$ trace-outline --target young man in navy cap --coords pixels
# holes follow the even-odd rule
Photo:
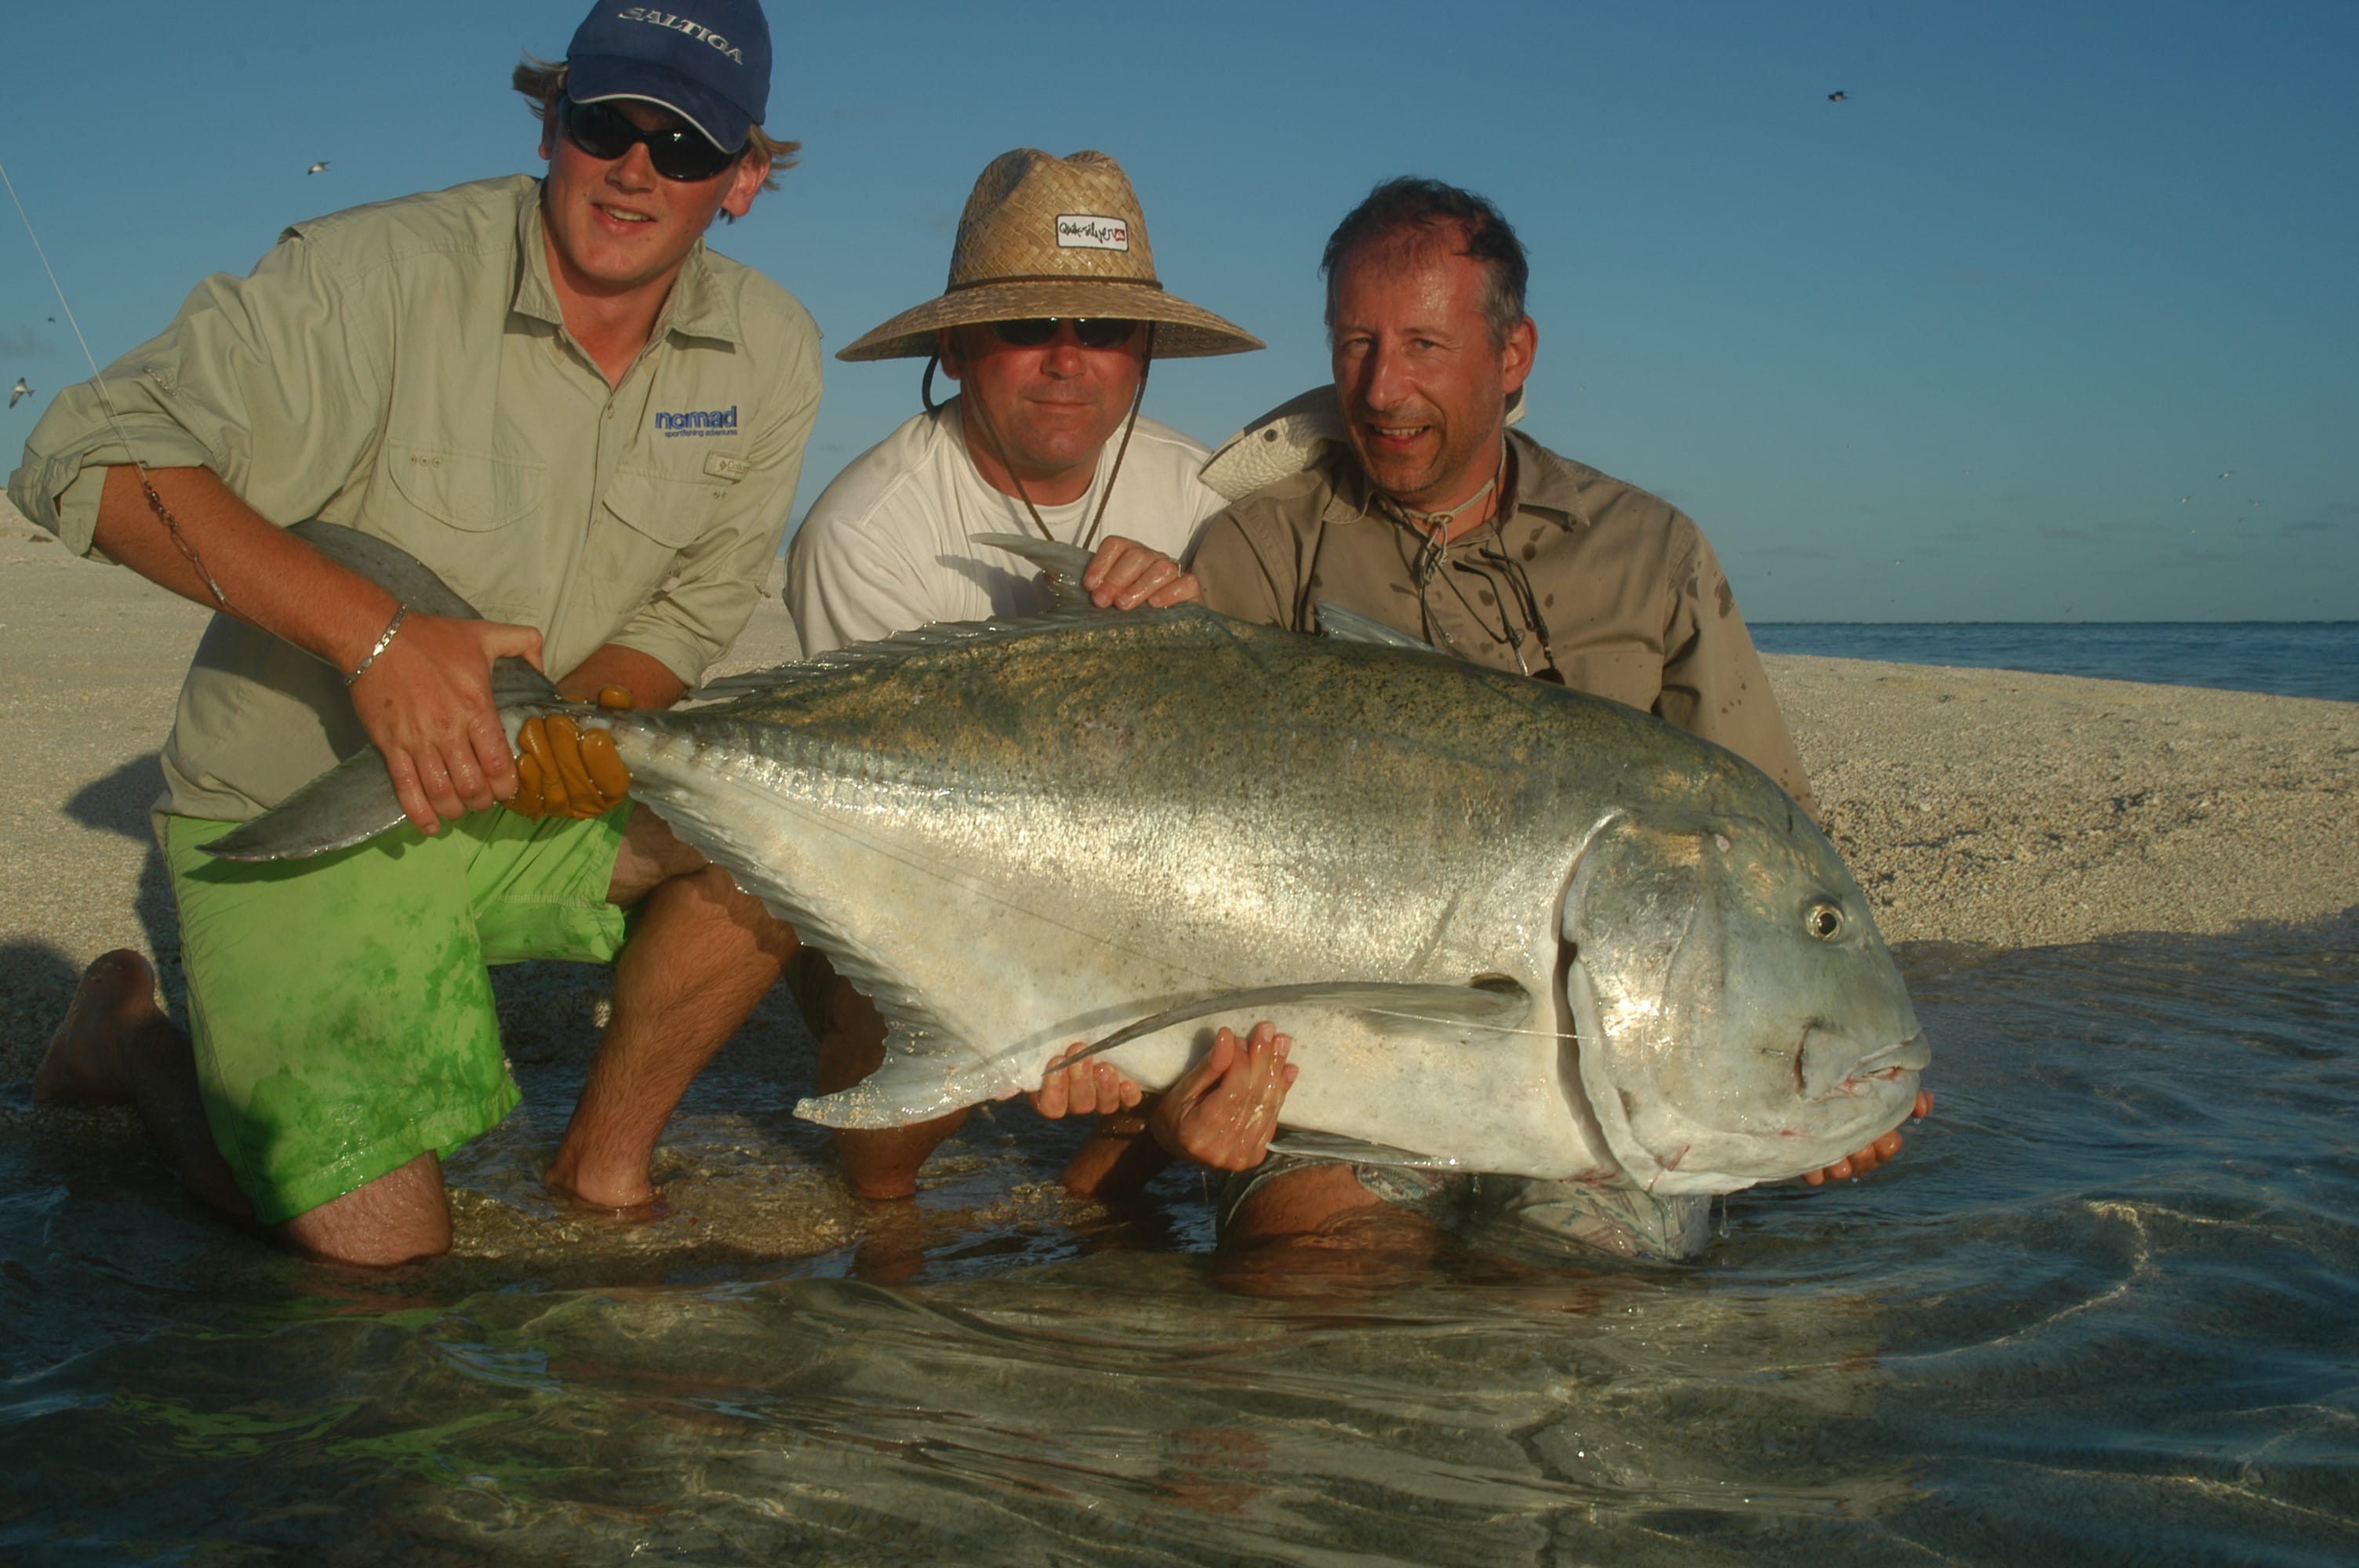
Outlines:
[[[738,635],[777,548],[821,390],[817,330],[792,296],[702,245],[714,216],[743,217],[794,148],[762,133],[771,61],[767,26],[755,0],[692,0],[680,11],[603,3],[582,22],[561,65],[523,64],[514,81],[539,114],[547,170],[379,204],[292,226],[247,278],[207,278],[167,330],[103,373],[113,412],[92,383],[62,393],[36,429],[10,490],[17,505],[81,553],[98,552],[219,611],[193,660],[167,749],[158,820],[179,907],[192,1041],[159,1011],[147,961],[124,951],[93,962],[35,1081],[42,1099],[134,1102],[194,1191],[317,1255],[384,1265],[444,1251],[451,1237],[439,1157],[502,1119],[518,1098],[503,1059],[485,965],[549,956],[615,963],[614,1012],[549,1181],[601,1207],[645,1204],[654,1141],[687,1084],[777,978],[795,937],[644,810],[603,799],[567,816],[516,795],[519,780],[488,692],[491,663],[507,654],[536,659],[574,697],[617,686],[642,708],[673,702]],[[379,748],[415,829],[292,867],[232,866],[202,846],[366,743]],[[284,531],[314,517],[392,541],[422,560],[487,618],[462,622],[416,611]]]

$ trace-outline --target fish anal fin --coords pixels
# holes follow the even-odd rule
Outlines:
[[[976,1069],[990,1067],[973,1050],[956,1040],[938,1036],[897,1021],[888,1029],[886,1060],[870,1076],[841,1091],[799,1100],[793,1114],[803,1119],[838,1129],[887,1129],[931,1119],[985,1099],[1007,1098],[1027,1087]]]

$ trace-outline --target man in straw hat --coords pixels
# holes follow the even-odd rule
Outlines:
[[[771,70],[768,29],[756,0],[701,0],[679,13],[601,2],[579,26],[561,65],[526,60],[511,78],[537,117],[548,174],[484,180],[296,224],[248,277],[207,279],[166,330],[48,411],[10,487],[18,506],[63,537],[217,610],[181,692],[158,819],[177,899],[193,1040],[158,1009],[149,964],[127,950],[94,961],[33,1083],[38,1099],[134,1102],[191,1190],[315,1255],[386,1265],[445,1250],[451,1232],[439,1156],[500,1121],[515,1104],[485,965],[535,957],[614,962],[614,1014],[549,1180],[605,1208],[647,1202],[649,1154],[681,1091],[775,980],[796,939],[651,815],[597,789],[560,815],[511,757],[489,691],[495,659],[526,656],[577,697],[617,687],[644,707],[673,701],[738,635],[783,531],[821,384],[816,327],[791,295],[702,243],[715,216],[743,217],[794,148],[762,133]],[[374,742],[416,827],[292,867],[232,865],[202,847]],[[321,554],[284,525],[314,517],[403,546],[492,620],[430,614]]]
[[[807,652],[820,652],[935,622],[1023,613],[1043,607],[1027,568],[1002,551],[971,543],[974,534],[1019,533],[1082,545],[1097,552],[1086,581],[1100,605],[1171,604],[1193,595],[1177,566],[1201,523],[1225,503],[1196,477],[1207,451],[1194,440],[1138,413],[1154,360],[1234,353],[1263,347],[1255,336],[1162,288],[1136,194],[1116,161],[1093,150],[1061,158],[1021,148],[994,159],[976,182],[961,220],[944,293],[886,321],[838,352],[848,362],[919,357],[929,361],[920,394],[928,407],[842,470],[800,525],[790,557],[789,602]],[[937,407],[930,389],[937,363],[962,394]]]
[[[1263,347],[1249,332],[1163,289],[1136,196],[1118,163],[1099,151],[1061,157],[1021,148],[993,160],[976,182],[961,219],[944,293],[888,320],[838,352],[846,362],[925,357],[924,409],[842,470],[810,511],[791,548],[788,599],[806,652],[818,653],[929,624],[1032,612],[1047,604],[1027,567],[973,535],[1010,532],[1076,544],[1095,551],[1084,582],[1101,607],[1169,606],[1195,597],[1195,582],[1178,566],[1201,523],[1225,502],[1197,477],[1207,449],[1138,412],[1154,360],[1225,354]],[[884,1028],[873,1007],[808,951],[789,976],[821,1046],[819,1087],[831,1092],[864,1078],[882,1061]],[[960,1122],[963,1113],[908,1129],[840,1134],[839,1144],[853,1189],[872,1198],[908,1195],[925,1155]],[[961,394],[937,407],[930,393],[937,362]],[[1069,1179],[1118,1154],[1103,1142],[1086,1151]]]
[[[1335,230],[1323,254],[1332,390],[1294,400],[1240,434],[1207,472],[1244,496],[1208,525],[1191,563],[1207,606],[1242,619],[1311,632],[1319,602],[1340,604],[1465,659],[1603,696],[1654,713],[1749,758],[1808,808],[1809,786],[1724,574],[1696,524],[1660,499],[1553,452],[1509,426],[1537,356],[1538,330],[1524,308],[1528,265],[1516,234],[1489,200],[1436,181],[1403,178],[1380,184]],[[1231,1248],[1301,1240],[1329,1249],[1352,1238],[1411,1247],[1430,1241],[1435,1223],[1500,1217],[1608,1250],[1658,1257],[1689,1255],[1704,1240],[1705,1203],[1554,1183],[1264,1156],[1294,1072],[1282,1037],[1264,1023],[1245,1042],[1221,1041],[1214,1064],[1165,1095],[1149,1125],[1166,1149],[1238,1173],[1223,1202],[1223,1241]],[[1898,1151],[1894,1133],[1818,1177],[1870,1170]]]

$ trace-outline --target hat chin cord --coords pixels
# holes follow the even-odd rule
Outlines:
[[[1099,507],[1085,535],[1076,544],[1084,550],[1095,550],[1127,448],[1142,407],[1145,390],[1153,361],[1155,321],[1144,321],[1147,336],[1138,381]],[[962,407],[962,417],[972,413],[975,425],[1016,488],[1016,496],[1043,539],[1054,543],[1054,537],[1026,487],[980,400],[971,408]],[[929,354],[921,381],[921,403],[929,415],[942,407],[932,400],[932,379],[940,359],[939,351]]]

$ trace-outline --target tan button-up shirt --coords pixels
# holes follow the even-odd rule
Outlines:
[[[1769,774],[1808,811],[1813,804],[1802,768],[1732,591],[1712,548],[1691,520],[1658,498],[1552,452],[1513,431],[1510,491],[1496,526],[1479,527],[1421,564],[1424,538],[1381,501],[1349,452],[1333,451],[1307,470],[1242,499],[1209,522],[1191,563],[1210,607],[1244,620],[1310,632],[1321,600],[1352,610],[1475,663],[1537,675],[1552,665],[1570,687],[1639,708],[1734,751]]]
[[[609,642],[645,653],[692,685],[743,629],[785,528],[821,386],[818,330],[792,295],[699,244],[678,276],[647,347],[614,387],[567,333],[549,273],[538,180],[520,175],[355,209],[291,227],[247,278],[216,275],[196,287],[171,326],[103,373],[118,417],[111,421],[93,383],[62,393],[36,427],[9,490],[17,507],[80,553],[91,550],[103,468],[136,458],[152,467],[207,466],[266,518],[284,525],[317,517],[393,541],[421,559],[484,616],[538,628],[551,674],[561,674]],[[365,741],[337,673],[267,634],[217,615],[191,665],[165,758],[168,812],[221,818],[250,817]]]

